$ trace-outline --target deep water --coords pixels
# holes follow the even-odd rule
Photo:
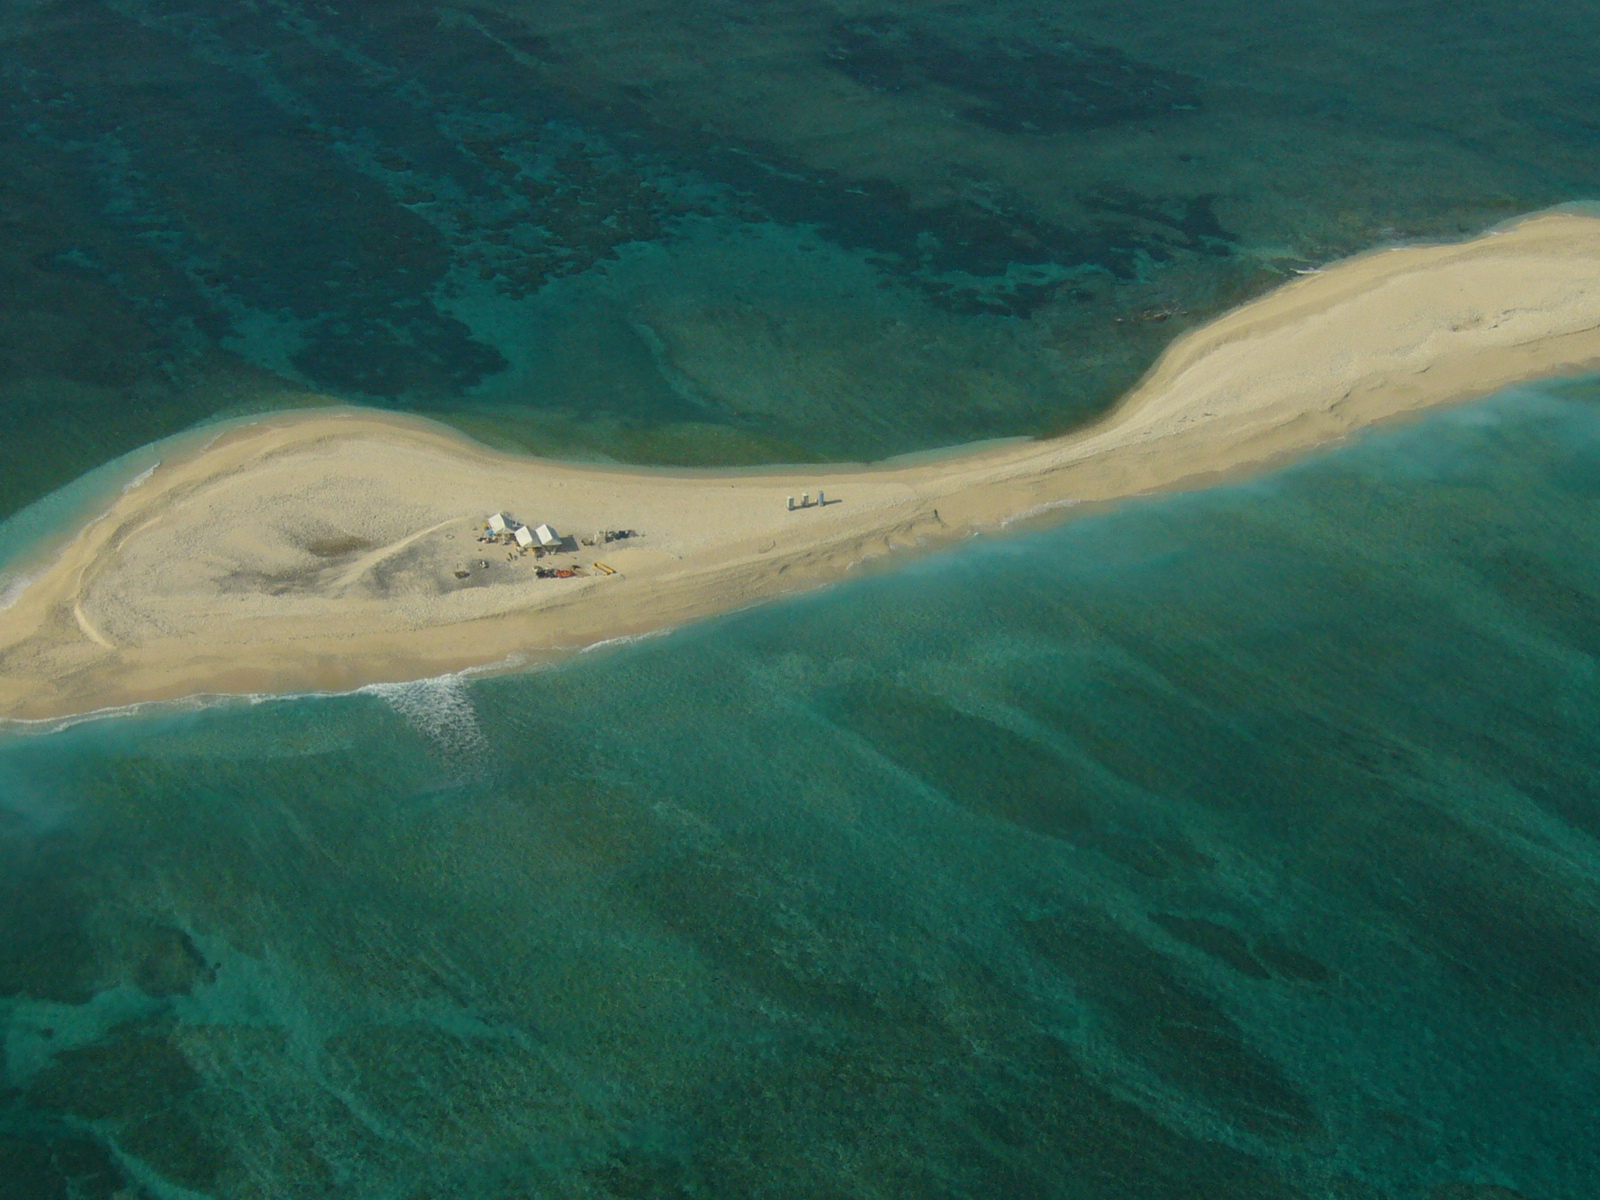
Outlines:
[[[1377,244],[1471,234],[1500,219],[1600,192],[1600,6],[1548,0],[1205,0],[913,2],[909,0],[448,0],[11,0],[0,16],[0,518],[113,457],[207,418],[330,397],[425,411],[495,443],[563,455],[693,464],[868,458],[989,437],[1063,430],[1103,411],[1176,333],[1306,268]]]
[[[93,721],[60,731],[0,734],[0,1192],[8,1198],[949,1197],[1102,1200],[1589,1200],[1600,1192],[1600,482],[1600,382],[1533,387],[1365,439],[1256,483],[1139,503],[1042,533],[978,542],[825,592],[525,674]]]

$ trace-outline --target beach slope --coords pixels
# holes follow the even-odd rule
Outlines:
[[[901,548],[956,539],[1037,513],[1206,482],[1279,462],[1379,421],[1487,394],[1515,382],[1600,366],[1600,218],[1561,211],[1532,218],[1466,244],[1382,250],[1309,274],[1177,340],[1142,384],[1098,425],[1062,438],[876,467],[698,473],[593,467],[498,454],[424,421],[351,408],[284,413],[229,429],[204,447],[161,465],[69,542],[0,615],[0,718],[47,718],[194,694],[335,690],[568,651],[597,641],[660,629],[836,579],[864,560]],[[477,541],[485,516],[501,510],[581,539],[543,560]],[[603,529],[638,531],[636,537],[587,547],[580,541]],[[830,502],[790,511],[787,499],[822,492]],[[540,578],[538,567],[582,568],[571,578]]]

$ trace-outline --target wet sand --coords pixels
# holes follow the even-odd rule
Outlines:
[[[1066,437],[877,467],[782,468],[737,474],[616,469],[500,455],[425,421],[349,408],[281,414],[239,427],[150,473],[64,549],[0,615],[0,718],[48,718],[187,694],[328,691],[570,651],[601,640],[654,631],[836,580],[864,561],[907,547],[937,545],[1029,517],[1260,470],[1376,423],[1487,394],[1512,383],[1600,366],[1600,218],[1553,212],[1464,244],[1379,251],[1304,277],[1177,340],[1143,383],[1098,425]],[[603,528],[637,530],[639,536],[539,560],[475,541],[486,515],[500,510],[584,538]],[[586,577],[538,579],[535,566],[583,566]],[[787,498],[822,492],[830,503],[789,512]]]

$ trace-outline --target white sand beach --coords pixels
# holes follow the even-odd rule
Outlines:
[[[1600,366],[1600,218],[1557,211],[1461,244],[1378,251],[1301,278],[1177,340],[1142,384],[1098,425],[1056,440],[1006,445],[909,464],[693,473],[566,464],[496,453],[425,421],[347,408],[280,413],[230,430],[207,446],[162,463],[39,570],[0,617],[0,718],[47,718],[190,694],[337,690],[570,651],[606,639],[669,627],[838,579],[864,561],[904,547],[933,545],[1002,526],[1020,516],[1211,482],[1275,464],[1379,422],[1487,394],[1515,382]],[[605,528],[638,535],[541,559],[477,541],[487,515],[500,511],[583,538]],[[790,512],[786,499],[821,492],[830,502]],[[573,578],[538,578],[537,566],[583,569]]]

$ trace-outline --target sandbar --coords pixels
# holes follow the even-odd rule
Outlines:
[[[1043,514],[1260,471],[1371,425],[1538,378],[1600,367],[1600,217],[1559,210],[1529,218],[1469,242],[1379,250],[1306,275],[1175,340],[1144,380],[1099,423],[1069,435],[908,463],[703,473],[572,464],[499,453],[423,420],[350,407],[283,412],[240,426],[158,467],[83,529],[0,613],[0,719],[45,719],[191,695],[333,691],[558,655],[605,640],[659,630],[835,581],[866,561],[905,548],[934,546]],[[627,540],[576,547],[537,566],[582,566],[583,576],[539,578],[534,557],[477,542],[485,517],[499,511],[584,538],[605,529],[638,531]],[[807,493],[830,501],[791,512],[787,500]]]

